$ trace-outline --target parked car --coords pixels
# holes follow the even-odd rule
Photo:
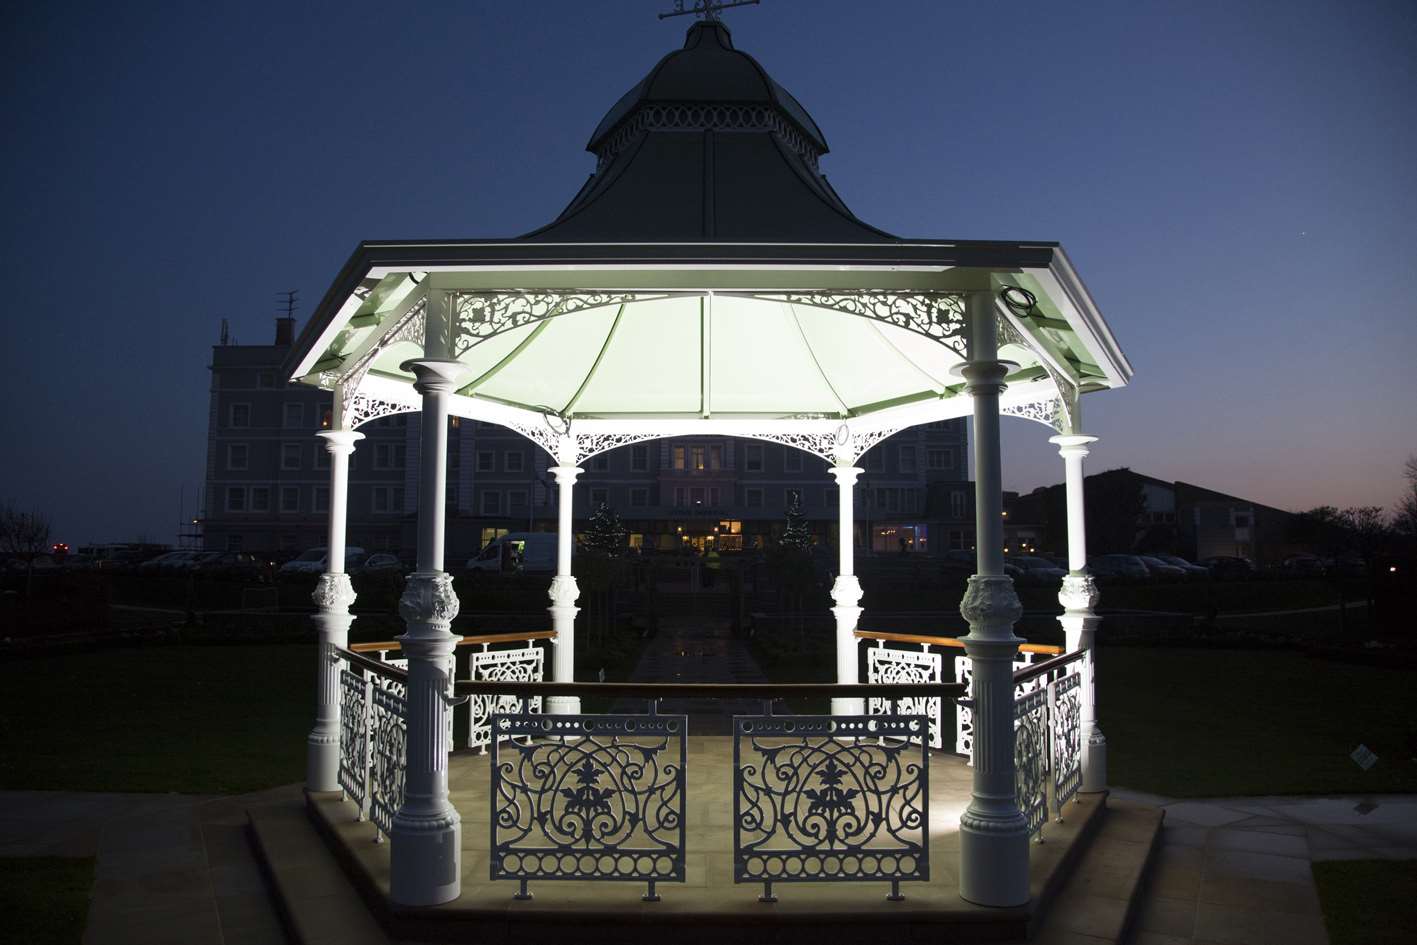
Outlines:
[[[1165,554],[1160,554],[1155,556],[1165,563],[1182,569],[1186,574],[1188,578],[1197,579],[1206,579],[1210,578],[1210,572],[1207,568],[1190,562],[1178,556]]]
[[[193,569],[200,576],[232,581],[262,584],[269,583],[272,579],[272,569],[267,561],[248,552],[226,552],[217,553],[205,560],[195,563]]]
[[[1147,569],[1151,577],[1172,580],[1184,580],[1188,576],[1186,570],[1154,556],[1141,555],[1140,559]]]
[[[181,564],[189,561],[199,553],[192,551],[172,551],[144,561],[137,566],[138,574],[152,575],[162,573],[168,573]]]
[[[324,573],[328,568],[328,550],[324,547],[318,547],[307,550],[295,558],[283,564],[276,573],[280,576],[287,576]],[[347,547],[345,553],[345,568],[347,572],[357,571],[359,566],[366,558],[365,549],[358,547]]]
[[[161,569],[164,574],[185,574],[194,572],[202,566],[221,557],[223,553],[216,551],[201,551],[194,553],[188,558],[171,563]]]
[[[379,553],[370,556],[362,565],[359,570],[366,574],[401,574],[406,573],[408,569],[400,559],[395,555],[387,553]]]
[[[1283,559],[1280,568],[1287,573],[1297,576],[1322,576],[1329,570],[1328,566],[1324,560],[1314,555],[1296,555]]]
[[[1006,564],[1016,566],[1021,572],[1020,579],[1028,583],[1045,584],[1053,584],[1061,581],[1067,574],[1066,569],[1060,568],[1053,562],[1040,556],[1011,556],[1006,559]]]
[[[1232,556],[1211,556],[1199,562],[1208,569],[1213,577],[1219,580],[1242,580],[1252,577],[1255,573],[1255,568],[1252,562],[1247,558]]]
[[[465,567],[468,572],[485,574],[534,573],[548,574],[556,572],[557,534],[549,532],[512,532],[494,539],[477,555],[467,561]]]
[[[1143,581],[1148,578],[1149,572],[1146,566],[1138,556],[1127,554],[1106,554],[1090,558],[1088,562],[1089,573],[1099,578],[1133,581]]]

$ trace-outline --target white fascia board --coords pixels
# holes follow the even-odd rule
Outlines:
[[[995,299],[995,305],[997,314],[1008,322],[1021,337],[1025,339],[1028,350],[1042,362],[1044,362],[1063,377],[1068,378],[1076,384],[1079,380],[1074,377],[1071,368],[1059,363],[1055,357],[1038,343],[1031,332],[1023,325],[1015,314],[1003,302],[1000,296],[996,294]]]
[[[291,374],[291,380],[302,378],[310,373],[313,365],[320,360],[324,353],[333,343],[339,333],[363,304],[363,299],[354,293],[345,299],[340,308],[328,322],[314,342],[306,351]]]
[[[1060,308],[1077,336],[1098,366],[1102,368],[1113,387],[1126,386],[1134,372],[1088,291],[1063,251],[1060,247],[1055,253],[1053,261],[1047,270],[1028,270]]]

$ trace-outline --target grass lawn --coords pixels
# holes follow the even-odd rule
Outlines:
[[[1411,941],[1417,922],[1417,898],[1412,895],[1417,886],[1417,860],[1353,860],[1317,862],[1312,866],[1331,945],[1395,945]]]
[[[85,927],[94,875],[94,859],[90,858],[29,857],[25,858],[0,858],[0,915],[4,916],[4,940],[31,945],[71,945],[80,941]]]
[[[251,646],[157,646],[104,650],[0,663],[0,788],[203,793],[237,793],[300,780],[304,771],[305,738],[314,714],[315,646],[311,644]]]
[[[1293,652],[1134,647],[1104,647],[1099,656],[1099,720],[1108,742],[1110,783],[1171,796],[1219,796],[1249,794],[1303,794],[1417,791],[1417,762],[1412,762],[1412,739],[1417,733],[1417,691],[1411,671],[1353,665],[1314,659]],[[1381,760],[1364,773],[1348,756],[1359,743],[1367,744]]]

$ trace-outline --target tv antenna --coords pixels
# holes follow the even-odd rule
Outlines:
[[[730,8],[752,5],[759,5],[760,0],[696,0],[687,6],[685,0],[675,0],[675,10],[657,15],[660,20],[686,15],[695,15],[706,21],[719,21],[719,11]]]
[[[294,312],[298,304],[298,290],[289,290],[277,294],[278,301],[284,306],[284,318],[294,318]]]

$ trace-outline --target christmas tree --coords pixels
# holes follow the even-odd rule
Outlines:
[[[624,549],[626,532],[617,514],[602,502],[590,517],[584,534],[583,545],[588,552],[613,558],[621,555]]]
[[[796,551],[807,551],[813,543],[811,534],[807,525],[805,516],[801,509],[800,497],[794,496],[786,512],[787,526],[779,541],[779,545],[784,549]]]

